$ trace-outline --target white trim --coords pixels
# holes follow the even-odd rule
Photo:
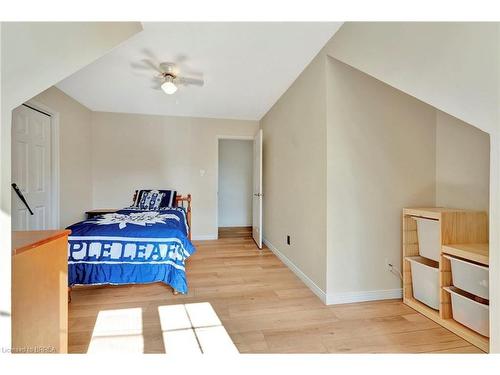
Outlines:
[[[288,258],[266,239],[264,237],[263,241],[266,246],[300,279],[327,305],[362,302],[391,299],[398,299],[402,298],[402,288],[395,289],[383,290],[363,291],[357,292],[335,293],[327,294],[318,286],[301,270]]]
[[[220,140],[220,139],[231,140],[247,140],[252,141],[254,140],[254,136],[249,135],[247,136],[227,135],[217,135],[217,139]]]
[[[58,112],[35,100],[30,100],[24,103],[47,114],[51,117],[51,183],[52,187],[51,196],[51,207],[52,211],[51,224],[52,229],[59,229],[60,225],[60,125],[60,116]]]
[[[192,238],[193,241],[208,240],[216,240],[218,239],[218,235],[216,234],[209,234],[207,235],[193,235]]]
[[[380,300],[395,299],[402,299],[402,288],[397,289],[381,290],[363,291],[355,292],[333,293],[328,293],[326,303],[328,305],[341,304],[363,302]]]
[[[228,228],[245,227],[250,228],[252,227],[252,223],[247,223],[243,224],[238,224],[226,225],[220,228]]]
[[[322,302],[326,304],[327,299],[326,293],[318,286],[302,271],[288,258],[266,239],[263,237],[263,242],[283,263],[308,287],[319,297]]]
[[[219,198],[218,194],[219,188],[218,184],[219,170],[219,140],[242,140],[253,141],[255,136],[247,135],[249,136],[227,135],[216,135],[216,158],[217,160],[215,172],[216,184],[215,194],[216,194],[215,217],[215,226],[218,230],[218,217],[219,213],[218,212]],[[206,238],[209,239],[218,239],[218,232],[214,238]]]

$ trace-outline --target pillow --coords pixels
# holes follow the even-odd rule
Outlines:
[[[162,201],[164,194],[160,192],[157,190],[152,190],[148,192],[144,192],[141,196],[138,206],[140,209],[147,210],[158,210]]]
[[[163,194],[160,203],[159,207],[155,209],[167,207],[176,207],[176,191],[172,190],[136,190],[134,196],[133,205],[131,206],[140,208],[140,203],[144,195],[150,192],[155,191]]]

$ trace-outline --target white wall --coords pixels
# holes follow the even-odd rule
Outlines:
[[[60,228],[66,227],[85,218],[84,212],[92,208],[93,203],[92,199],[91,146],[91,111],[55,87],[54,86],[33,98],[36,103],[40,103],[59,113],[59,125],[60,185],[59,189],[60,193]]]
[[[254,136],[258,128],[258,121],[229,120],[112,113],[92,112],[92,148],[93,208],[124,207],[131,204],[134,190],[142,188],[172,188],[183,194],[191,193],[193,197],[192,220],[193,238],[217,238],[216,212],[217,206],[217,182],[218,136]]]
[[[2,185],[0,181],[0,248],[4,249],[0,256],[0,284],[2,286],[0,301],[0,346],[5,347],[9,347],[11,340],[11,320],[9,315],[11,310],[11,293],[10,289],[11,281],[11,275],[10,252],[5,249],[10,249],[11,243],[11,235],[10,237],[11,223],[10,214],[8,214],[2,204],[3,200]],[[2,129],[0,129],[0,157],[2,157],[0,179],[4,172],[3,170],[4,166],[2,149],[3,139],[3,131],[4,121],[9,117],[4,113],[3,104],[0,108],[0,125],[2,125]],[[4,53],[0,43],[0,72],[2,72],[2,61],[4,60],[3,53]],[[0,40],[2,39],[3,24],[0,22]],[[4,102],[2,91],[0,89],[0,103]],[[2,73],[0,73],[0,87],[3,85]],[[10,163],[10,159],[7,161]]]
[[[497,106],[497,124],[490,132],[490,213],[489,228],[490,262],[496,263],[492,268],[490,265],[490,294],[496,297],[490,301],[490,331],[491,335],[490,342],[490,351],[494,353],[500,353],[500,315],[500,217],[500,121],[500,106]],[[500,97],[500,64],[497,64],[497,98]],[[500,47],[498,42],[496,61],[500,63]],[[497,29],[497,41],[500,42],[500,25]]]
[[[264,225],[263,234],[266,244],[284,256],[322,298],[326,298],[326,173],[326,76],[324,55],[321,51],[317,56],[271,109],[261,120],[261,126],[263,130],[263,163]],[[291,245],[286,244],[286,235],[291,235]]]
[[[333,58],[327,58],[328,110],[327,126],[328,164],[328,212],[327,233],[328,239],[327,286],[329,303],[352,302],[369,299],[396,298],[400,296],[401,283],[398,277],[387,271],[386,259],[397,265],[401,263],[401,213],[403,207],[420,206],[433,206],[435,202],[435,145],[435,109]]]
[[[223,139],[219,140],[218,165],[218,227],[252,226],[252,205],[253,183],[253,142],[248,140]]]
[[[453,207],[489,211],[490,138],[488,134],[441,111],[436,111],[436,206]]]

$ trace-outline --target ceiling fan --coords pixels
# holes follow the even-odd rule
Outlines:
[[[201,72],[193,71],[186,65],[187,57],[184,55],[179,55],[175,57],[173,62],[161,62],[151,49],[146,48],[141,51],[145,58],[141,60],[141,63],[132,62],[131,67],[137,71],[146,71],[149,73],[152,71],[159,73],[152,77],[156,83],[154,87],[156,89],[162,89],[166,94],[171,95],[175,93],[180,85],[189,85],[204,86],[204,81]],[[179,74],[179,66],[182,66],[182,71],[186,73],[186,77]],[[158,79],[160,83],[158,86]]]
[[[178,73],[178,69],[176,64],[168,62],[161,62],[158,67],[152,64],[155,69],[160,73],[154,78],[160,79],[161,83],[160,87],[166,94],[170,95],[174,94],[177,90],[179,85],[189,85],[204,86],[204,80],[200,78],[193,78],[181,76]]]

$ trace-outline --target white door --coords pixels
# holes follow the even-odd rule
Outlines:
[[[254,139],[253,156],[253,216],[252,235],[254,240],[259,248],[262,248],[262,201],[263,197],[262,190],[262,142],[263,134],[262,129],[260,129]]]
[[[12,230],[41,230],[50,228],[52,215],[51,208],[51,117],[26,106],[22,105],[13,111],[12,128],[12,183],[16,183],[33,212],[33,216],[13,189],[12,192]]]

